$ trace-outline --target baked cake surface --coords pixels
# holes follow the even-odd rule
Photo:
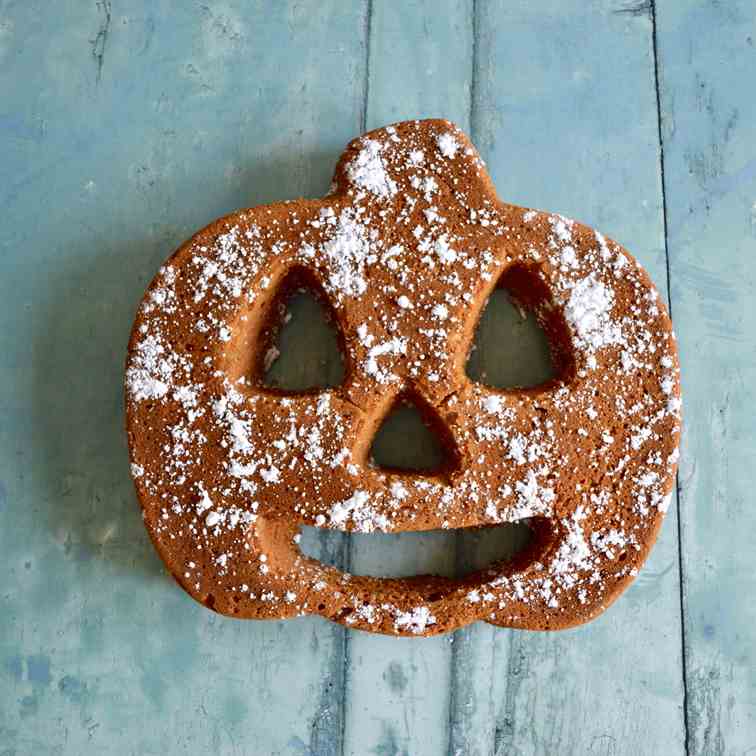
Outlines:
[[[680,424],[679,364],[671,324],[661,297],[638,262],[622,247],[591,228],[553,213],[520,208],[500,201],[473,145],[452,123],[436,120],[406,122],[373,131],[350,143],[338,163],[331,193],[321,200],[298,200],[239,211],[212,223],[186,242],[160,269],[139,307],[129,344],[126,372],[127,427],[132,473],[148,531],[168,569],[191,596],[218,612],[241,618],[282,618],[314,613],[363,630],[402,635],[429,635],[447,632],[475,620],[528,629],[558,629],[582,623],[600,614],[634,578],[653,544],[670,501],[677,461]],[[388,579],[349,575],[303,555],[297,546],[299,525],[365,532],[477,527],[526,520],[535,533],[531,546],[512,560],[457,580],[433,576]],[[341,335],[347,373],[337,388],[288,395],[261,385],[282,295],[302,283],[316,290],[331,309]],[[467,378],[465,364],[480,313],[495,286],[505,286],[523,308],[533,311],[549,337],[556,378],[527,390],[497,390]],[[414,400],[446,445],[450,464],[431,475],[378,469],[369,462],[369,448],[379,424],[401,396]]]

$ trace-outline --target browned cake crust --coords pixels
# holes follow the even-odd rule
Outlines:
[[[551,213],[525,209],[500,202],[475,148],[461,131],[445,120],[405,122],[374,131],[350,143],[338,164],[331,193],[321,200],[301,200],[238,211],[209,225],[182,246],[157,273],[139,309],[130,339],[126,373],[126,407],[131,469],[149,533],[168,569],[193,598],[220,613],[242,618],[283,618],[314,613],[365,630],[403,636],[445,633],[475,620],[526,629],[558,629],[582,623],[600,614],[634,578],[652,546],[671,497],[677,459],[680,422],[679,365],[666,307],[643,269],[628,252],[593,229]],[[459,580],[430,576],[392,579],[352,576],[303,555],[297,546],[299,525],[365,532],[462,528],[525,520],[537,534],[526,553]],[[341,330],[347,377],[338,388],[286,395],[262,386],[260,378],[283,280],[319,286]],[[537,316],[549,336],[557,378],[528,390],[497,390],[468,379],[464,368],[479,315],[495,286],[502,285]],[[435,475],[377,469],[367,458],[375,429],[400,396],[412,396],[446,441],[452,463]]]

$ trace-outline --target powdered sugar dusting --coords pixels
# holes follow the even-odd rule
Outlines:
[[[450,159],[454,158],[459,148],[459,144],[452,134],[448,132],[446,132],[439,135],[436,140],[440,153],[445,157]]]
[[[594,276],[587,276],[576,283],[572,289],[565,307],[565,318],[574,330],[578,347],[590,353],[609,345],[619,343],[622,337],[620,327],[611,318],[613,299],[612,291]]]
[[[363,148],[347,167],[347,174],[350,180],[357,186],[370,192],[380,198],[388,198],[397,193],[397,183],[391,179],[386,170],[382,157],[382,145],[375,140],[365,139]]]
[[[174,378],[177,363],[177,359],[167,351],[157,335],[149,335],[137,343],[132,362],[127,371],[126,377],[127,387],[132,398],[136,401],[161,398],[167,394]]]
[[[428,608],[424,606],[419,606],[407,612],[399,612],[396,617],[395,626],[398,630],[408,630],[415,634],[422,634],[431,626],[436,624],[436,619]]]
[[[332,526],[342,528],[351,520],[355,529],[362,532],[371,532],[377,529],[385,529],[387,525],[387,519],[370,506],[370,493],[359,490],[346,500],[334,503],[331,508],[330,519]]]
[[[328,289],[336,298],[338,303],[346,296],[357,297],[365,293],[367,286],[365,270],[371,252],[367,229],[357,218],[355,214],[348,210],[344,210],[339,217],[331,235],[322,245],[322,254],[325,258],[329,272],[326,284]]]

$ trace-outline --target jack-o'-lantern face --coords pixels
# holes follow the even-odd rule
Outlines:
[[[338,164],[333,192],[322,200],[291,202],[241,211],[211,224],[186,243],[163,267],[148,290],[134,325],[127,368],[127,411],[132,470],[149,532],[171,572],[190,595],[224,614],[252,618],[278,618],[314,613],[367,630],[400,634],[443,633],[478,618],[511,627],[556,628],[584,622],[602,611],[629,583],[652,545],[668,502],[675,471],[679,425],[678,361],[668,316],[648,277],[628,253],[590,228],[557,216],[500,203],[473,147],[461,132],[446,121],[403,122],[353,141]],[[465,528],[525,520],[537,533],[533,545],[517,558],[459,580],[430,576],[390,579],[348,575],[301,554],[297,544],[300,525],[365,532]],[[341,334],[347,375],[339,387],[288,395],[262,386],[260,379],[281,294],[303,283],[319,292],[332,311]],[[557,378],[530,390],[498,390],[468,379],[464,366],[480,311],[495,286],[504,285],[523,307],[534,312],[549,337]],[[383,418],[400,398],[410,397],[443,440],[449,463],[431,474],[379,469],[369,463],[369,447]]]

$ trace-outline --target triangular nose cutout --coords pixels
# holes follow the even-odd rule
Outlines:
[[[306,269],[294,268],[284,278],[270,307],[262,336],[257,368],[258,380],[261,385],[281,393],[305,393],[341,385],[344,379],[345,369],[340,333],[336,319],[325,294],[319,284]]]
[[[419,398],[408,393],[403,393],[396,399],[388,413],[384,417],[373,440],[370,457],[374,465],[387,471],[423,475],[447,474],[459,467],[459,455],[455,444],[445,424],[433,409]]]
[[[521,269],[514,270],[510,268],[502,276],[490,297],[480,317],[466,369],[468,377],[477,382],[499,389],[524,388],[536,386],[552,380],[555,374],[549,340],[532,309],[540,304],[539,300],[546,295],[543,284],[530,273]],[[527,304],[527,309],[518,306],[517,301]]]

